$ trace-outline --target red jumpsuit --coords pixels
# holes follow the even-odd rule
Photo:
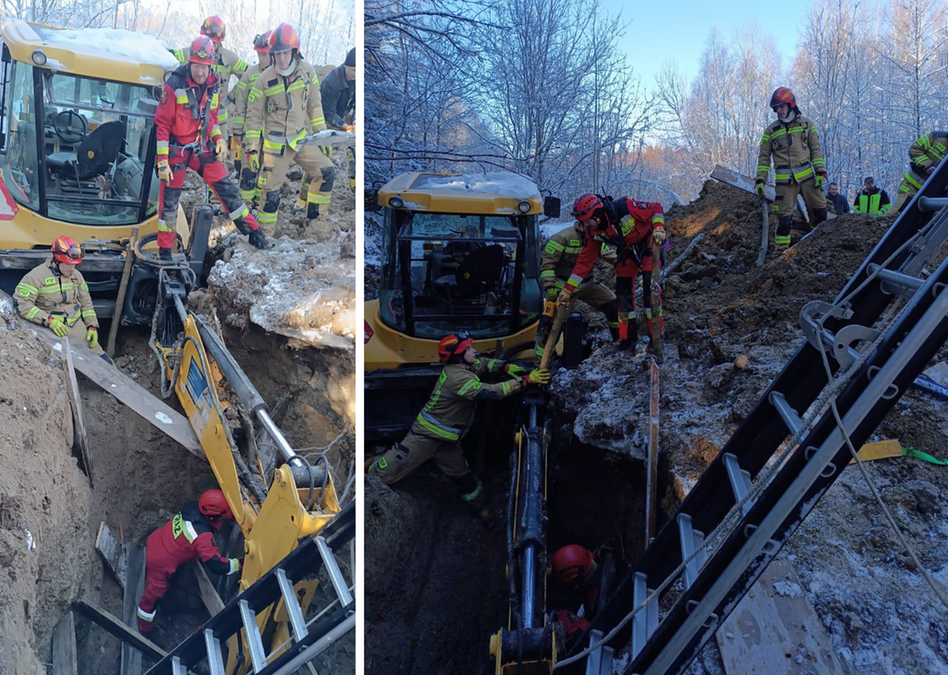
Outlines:
[[[173,246],[178,204],[188,166],[197,172],[207,183],[227,212],[227,216],[243,234],[259,229],[258,224],[241,198],[237,187],[228,177],[224,164],[216,160],[215,141],[222,136],[218,123],[219,80],[216,74],[210,73],[204,85],[197,85],[190,77],[189,63],[177,68],[165,82],[155,118],[157,145],[157,161],[168,160],[173,176],[169,183],[161,182],[159,198],[158,246],[169,251]]]
[[[643,284],[647,290],[651,284],[652,261],[650,244],[653,227],[665,225],[662,206],[656,202],[643,202],[628,198],[612,200],[611,206],[606,208],[609,224],[607,228],[595,235],[587,234],[573,270],[564,289],[573,292],[592,270],[600,255],[603,241],[617,248],[618,256],[616,290],[618,305],[619,335],[622,340],[637,339],[637,328],[634,299],[635,281],[641,269],[643,276]],[[647,291],[644,295],[644,303],[647,320],[652,318],[651,294]],[[659,325],[661,330],[661,303],[659,295]],[[651,321],[647,325],[651,332]]]
[[[224,558],[213,542],[213,532],[219,528],[220,523],[211,521],[200,512],[197,500],[188,503],[164,526],[154,531],[147,539],[146,552],[146,575],[144,592],[139,604],[137,612],[139,632],[151,632],[156,612],[155,604],[166,592],[171,577],[179,566],[191,559],[199,556],[213,573],[227,575],[239,572],[240,562],[237,558]]]

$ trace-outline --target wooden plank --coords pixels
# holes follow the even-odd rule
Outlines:
[[[760,266],[764,264],[769,244],[769,211],[766,199],[761,199],[760,201],[762,212],[762,230],[760,247],[756,265]]]
[[[652,359],[650,367],[650,407],[649,430],[649,450],[647,460],[646,483],[646,535],[645,542],[646,548],[656,534],[657,488],[659,439],[659,369],[657,363]]]
[[[116,308],[111,322],[106,351],[111,356],[113,356],[118,329],[120,325],[124,309],[124,303],[134,255],[134,248],[138,239],[139,227],[133,227],[131,231],[129,239],[126,246],[125,256],[125,262],[116,301]]]
[[[90,485],[94,485],[93,468],[87,435],[82,415],[81,402],[73,361],[71,357],[71,350],[67,348],[66,337],[57,343],[61,352],[65,350],[64,366],[67,378],[67,392],[69,397],[84,466]]]
[[[74,368],[138,414],[144,419],[177,442],[194,455],[204,459],[204,453],[194,432],[186,418],[102,359],[96,356],[84,345],[69,338],[65,338],[71,348],[71,356]],[[53,350],[61,354],[63,349],[60,339],[55,337],[51,331],[24,321],[20,326],[25,330],[32,328],[37,336],[51,346]],[[13,301],[9,295],[0,290],[0,297]]]
[[[105,522],[100,522],[100,527],[97,534],[95,546],[115,576],[123,590],[126,588],[127,562],[125,547],[112,536],[110,529]]]
[[[752,194],[756,194],[755,185],[755,178],[748,177],[726,168],[717,164],[710,177]],[[774,202],[776,197],[775,187],[766,183],[764,196],[767,201]],[[805,219],[809,223],[809,218],[804,201],[801,195],[797,196],[797,205]],[[833,219],[837,215],[827,212],[827,219]]]
[[[197,581],[200,595],[208,611],[212,617],[224,609],[225,605],[218,593],[209,577],[207,572],[200,560],[195,559],[193,567],[195,576]]]
[[[78,675],[76,632],[73,611],[67,611],[54,629],[52,640],[52,654],[53,666],[52,675]]]
[[[123,618],[127,626],[137,629],[137,607],[144,590],[145,574],[145,546],[136,542],[132,542],[127,546],[126,555],[128,563],[126,584],[123,605]],[[121,652],[121,675],[140,675],[142,670],[141,652],[124,643]]]
[[[844,671],[820,620],[808,599],[791,564],[783,559],[770,564],[716,634],[726,672],[730,675],[835,675]]]
[[[82,614],[125,643],[138,650],[149,655],[156,660],[164,658],[168,653],[134,630],[127,626],[115,616],[94,604],[81,600],[73,603],[72,609]]]

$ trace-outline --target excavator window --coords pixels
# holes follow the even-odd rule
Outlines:
[[[13,197],[18,203],[34,211],[39,211],[39,173],[32,71],[32,67],[22,63],[13,63],[11,84],[6,102],[8,135],[5,154],[3,158],[3,178]]]

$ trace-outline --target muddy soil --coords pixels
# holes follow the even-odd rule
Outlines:
[[[793,247],[781,257],[769,256],[764,267],[755,267],[760,238],[760,210],[756,197],[709,180],[696,202],[671,209],[665,220],[672,239],[671,262],[698,233],[706,236],[668,282],[664,296],[665,346],[661,377],[661,452],[668,479],[659,483],[664,515],[671,514],[803,340],[798,320],[800,309],[810,300],[832,301],[893,220],[851,214],[827,222],[804,238],[795,231]],[[897,544],[857,469],[852,468],[837,481],[781,553],[794,564],[839,656],[861,672],[905,672],[948,673],[945,613]],[[643,340],[635,357],[620,354],[609,344],[602,319],[591,314],[591,357],[575,371],[560,371],[554,379],[563,427],[571,427],[581,441],[624,456],[645,457],[648,410],[648,363]],[[939,467],[905,458],[869,463],[868,471],[926,566],[945,588],[948,571],[948,547],[945,536],[947,474]],[[880,426],[876,437],[896,439],[945,459],[947,404],[914,390],[907,393]],[[696,673],[722,673],[715,646],[710,644],[692,669]],[[907,640],[895,627],[898,623],[928,627]],[[944,348],[936,361],[948,357]]]

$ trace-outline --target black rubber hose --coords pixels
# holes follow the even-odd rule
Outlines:
[[[497,358],[500,360],[505,362],[511,359],[512,356],[528,349],[533,349],[535,346],[535,341],[527,341],[518,343],[503,351]]]

